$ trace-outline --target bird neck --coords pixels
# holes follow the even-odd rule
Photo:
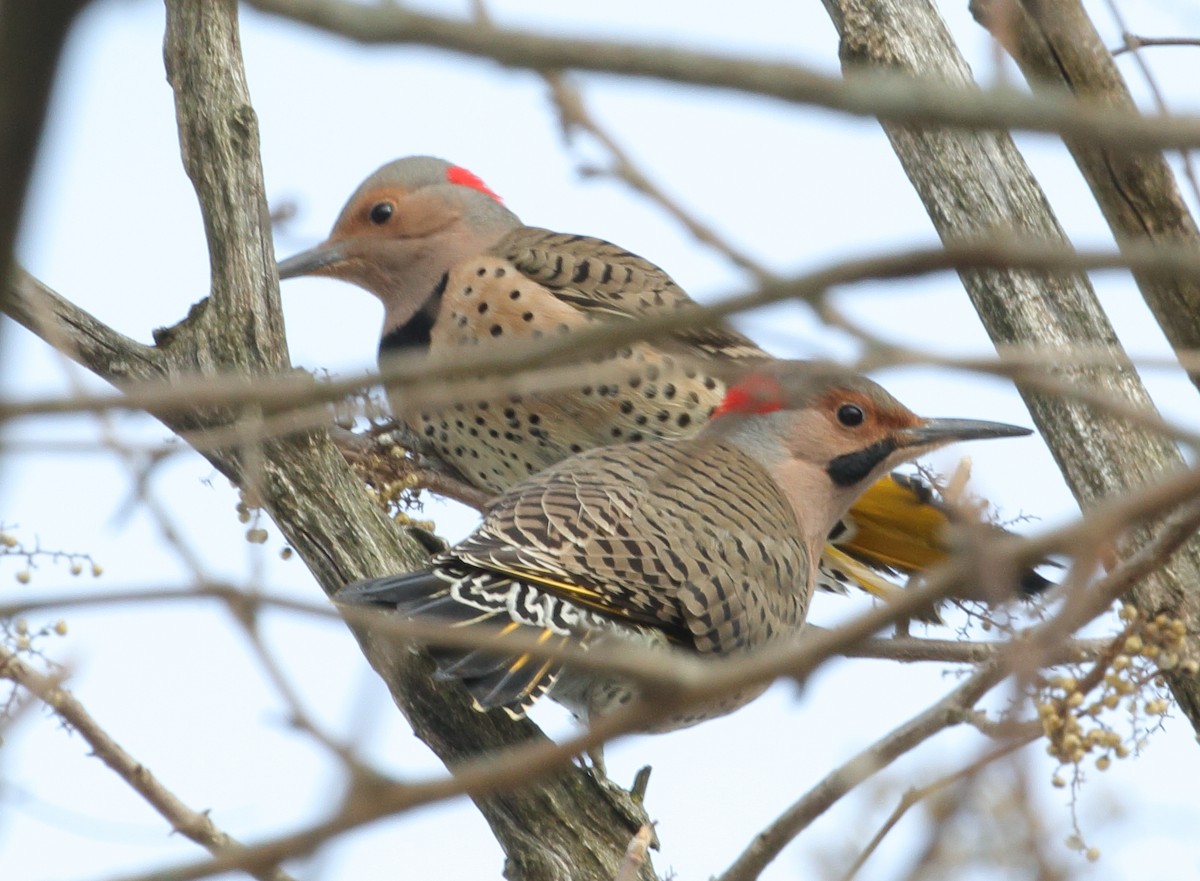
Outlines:
[[[784,493],[793,511],[806,546],[810,548],[819,548],[832,525],[822,528],[825,518],[819,514],[830,504],[831,481],[816,468],[791,456],[781,440],[790,420],[783,412],[734,420],[719,427],[721,440],[736,446],[760,464]]]
[[[432,330],[437,318],[445,288],[448,281],[448,273],[444,273],[418,310],[404,317],[400,317],[395,311],[385,310],[383,329],[381,336],[378,355],[380,359],[394,355],[428,349],[431,341]]]
[[[824,463],[797,453],[787,441],[804,429],[794,412],[782,411],[733,421],[723,432],[722,439],[738,446],[763,466],[786,497],[794,513],[806,546],[819,555],[827,536],[861,491],[859,487],[842,486],[832,479]]]
[[[462,223],[419,242],[405,242],[404,269],[368,286],[382,301],[384,309],[380,354],[428,348],[451,272],[462,262],[489,249],[520,221],[498,203],[492,213],[483,215],[476,211],[468,223]]]
[[[801,533],[807,545],[819,554],[831,530],[846,513],[858,494],[834,483],[819,464],[787,456],[768,469],[790,503],[800,525]]]

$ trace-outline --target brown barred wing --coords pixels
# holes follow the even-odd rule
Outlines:
[[[762,644],[779,635],[795,633],[803,622],[809,591],[808,561],[791,506],[763,468],[733,445],[695,441],[680,443],[651,442],[592,450],[515,486],[498,501],[479,530],[449,553],[457,560],[525,582],[580,609],[629,627],[652,627],[672,641],[702,653],[725,653]]]
[[[586,314],[626,319],[641,317],[696,305],[687,293],[659,266],[610,242],[595,237],[558,233],[534,227],[521,227],[510,233],[491,250],[506,259],[524,275],[549,290],[556,297]],[[764,351],[742,334],[723,324],[710,327],[677,331],[667,337],[673,344],[669,348],[708,358],[737,361],[766,358]]]

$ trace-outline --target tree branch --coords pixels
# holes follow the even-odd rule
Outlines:
[[[850,881],[887,835],[910,809],[922,800],[948,786],[970,778],[987,766],[1019,749],[1035,739],[1041,732],[1039,727],[1037,733],[1023,735],[991,751],[957,771],[942,777],[920,788],[912,788],[905,792],[896,807],[870,841],[843,875],[840,881]]]
[[[945,728],[961,723],[965,715],[983,695],[1007,676],[1003,664],[993,663],[980,669],[940,700],[843,764],[825,777],[756,837],[753,842],[716,881],[753,881],[789,842],[851,789]]]
[[[102,728],[73,695],[61,686],[60,682],[32,669],[6,648],[0,645],[0,678],[8,679],[37,696],[68,726],[82,736],[94,754],[119,776],[181,834],[218,856],[237,853],[243,846],[215,825],[207,811],[196,811],[188,807],[160,782],[144,765],[129,754]],[[265,866],[251,873],[260,881],[291,881],[291,877],[276,866]]]
[[[1052,4],[1007,0],[975,0],[969,5],[976,18],[1005,47],[1035,89],[1061,94],[1063,88],[1092,104],[1134,111],[1137,107],[1113,59],[1079,0],[1060,0]],[[1065,143],[1088,184],[1119,246],[1134,241],[1160,241],[1200,248],[1200,234],[1162,153],[1115,151],[1082,138],[1065,137]],[[1200,347],[1200,279],[1149,277],[1135,270],[1133,276],[1165,336],[1175,350]],[[1191,371],[1192,382],[1200,386],[1200,371]]]
[[[943,239],[992,230],[1015,230],[1045,241],[1067,241],[1042,193],[1007,133],[904,126],[885,120],[884,130]],[[1182,458],[1174,444],[1154,434],[1096,420],[1089,408],[1077,402],[1022,389],[1023,396],[1071,489],[1086,512],[1102,500],[1152,482],[1182,466]],[[1116,335],[1083,274],[972,271],[959,274],[989,334],[997,344],[1043,345],[1048,353],[1065,345],[1104,346],[1120,352]],[[869,66],[934,77],[964,89],[973,88],[971,73],[930,0],[823,0],[841,36],[840,56],[849,77]],[[1144,613],[1166,611],[1188,624],[1188,652],[1200,656],[1200,541],[1189,541],[1169,566],[1134,586],[1133,600]],[[1152,408],[1147,392],[1132,369],[1116,367],[1062,370],[1063,376],[1141,409]],[[1171,690],[1196,729],[1200,731],[1200,679],[1174,671],[1167,674]],[[1150,538],[1145,530],[1132,534],[1121,549],[1127,553]]]
[[[1112,49],[1112,54],[1116,56],[1127,52],[1136,51],[1144,47],[1200,47],[1200,38],[1186,38],[1172,37],[1164,38],[1144,37],[1127,33],[1125,37],[1125,45]]]
[[[72,315],[58,330],[83,341],[70,353],[103,377],[124,387],[132,380],[213,381],[233,376],[243,383],[289,370],[258,153],[257,123],[244,82],[234,0],[199,3],[168,0],[165,58],[176,97],[183,159],[200,199],[213,267],[212,296],[193,307],[186,320],[156,335],[156,347],[147,351],[58,303],[57,313]],[[367,496],[323,431],[302,431],[257,442],[202,449],[204,456],[238,485],[252,488],[328,594],[356,578],[415,568],[425,557],[425,549],[402,535]],[[593,774],[567,767],[538,785],[476,800],[510,859],[506,872],[511,879],[561,879],[566,865],[572,878],[612,877],[622,860],[631,829],[626,809]],[[419,735],[448,764],[542,738],[535,725],[476,714],[463,692],[431,682],[428,663],[402,645],[360,633],[355,634]],[[263,408],[252,403],[197,402],[189,410],[164,401],[146,408],[181,436],[263,419]]]
[[[761,285],[776,280],[777,276],[755,259],[718,235],[712,227],[701,221],[661,188],[637,165],[629,154],[593,117],[584,103],[583,97],[576,85],[558,72],[548,72],[542,75],[550,88],[553,101],[558,113],[564,139],[569,145],[577,131],[586,132],[602,145],[609,154],[611,167],[608,174],[651,200],[686,229],[695,240],[717,251],[740,269],[748,273]],[[588,168],[583,173],[600,174],[604,172]]]
[[[416,408],[497,391],[496,377],[522,378],[524,386],[504,385],[503,391],[546,390],[575,383],[583,372],[592,376],[598,367],[579,363],[629,343],[711,325],[740,312],[792,299],[811,304],[836,323],[845,323],[823,304],[831,289],[862,282],[910,278],[950,270],[1022,271],[1037,275],[1131,268],[1150,274],[1200,279],[1200,254],[1192,248],[1134,244],[1123,250],[1075,251],[1064,244],[996,235],[948,240],[943,246],[873,254],[841,261],[705,305],[642,317],[636,322],[597,323],[566,336],[537,340],[521,346],[486,345],[450,360],[433,361],[422,354],[394,357],[380,373],[316,383],[305,375],[247,376],[234,373],[173,376],[164,382],[165,368],[158,366],[159,351],[121,337],[22,271],[11,279],[9,314],[53,345],[58,342],[38,315],[56,315],[69,336],[77,328],[81,362],[115,381],[128,375],[118,395],[56,397],[0,404],[0,418],[112,408],[145,409],[165,418],[180,408],[261,406],[272,413],[336,401],[379,382],[402,392],[409,406]],[[1017,368],[1054,370],[1062,366],[1127,368],[1131,359],[1109,339],[1085,341],[1065,349],[1060,339],[1051,348],[1042,340],[1030,339],[997,346],[1002,356],[1014,349]],[[872,367],[890,363],[928,363],[990,369],[982,360],[951,359],[889,345],[886,358],[874,357]],[[293,426],[293,430],[324,426],[327,418]],[[1187,364],[1200,364],[1200,352],[1182,353]],[[131,367],[118,361],[132,351],[140,362]],[[994,371],[1007,376],[1003,358]],[[884,349],[882,341],[870,340],[873,347]],[[173,339],[175,329],[162,335]]]
[[[250,7],[366,44],[424,45],[489,59],[507,66],[541,71],[582,70],[637,76],[754,94],[907,124],[934,123],[975,130],[1016,128],[1069,134],[1126,149],[1200,145],[1200,117],[1145,116],[1086,106],[1067,99],[996,90],[983,97],[978,91],[912,71],[912,75],[859,72],[840,80],[794,65],[689,51],[656,44],[644,45],[538,34],[423,14],[397,4],[364,5],[343,0],[248,0]]]

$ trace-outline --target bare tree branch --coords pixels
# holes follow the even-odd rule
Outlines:
[[[929,796],[949,786],[974,776],[985,767],[1025,746],[1041,734],[1040,727],[1036,733],[1014,739],[1002,746],[989,752],[958,771],[944,776],[922,787],[909,789],[902,797],[892,813],[843,875],[840,881],[851,881],[858,871],[887,835],[911,808]]]
[[[913,76],[858,72],[841,81],[798,66],[696,52],[659,45],[643,45],[538,34],[426,15],[396,4],[363,5],[342,0],[248,0],[254,8],[363,43],[427,45],[493,60],[503,65],[541,71],[580,70],[631,75],[745,92],[908,124],[933,123],[978,130],[1014,128],[1070,134],[1127,149],[1200,145],[1200,118],[1180,116],[1144,116],[1085,106],[1068,99],[996,91],[987,95],[916,72]]]
[[[607,173],[653,201],[678,222],[698,241],[719,252],[735,265],[752,276],[761,284],[776,280],[775,274],[749,255],[739,250],[687,210],[659,186],[637,165],[619,143],[601,127],[588,110],[579,89],[559,72],[549,72],[544,74],[558,112],[564,137],[569,143],[577,131],[587,132],[610,153],[612,167]],[[585,169],[593,174],[603,173],[592,169]]]
[[[82,736],[95,755],[117,774],[169,823],[173,829],[216,855],[236,854],[243,846],[215,825],[207,811],[196,811],[188,807],[159,781],[148,768],[128,753],[107,733],[74,696],[55,679],[44,675],[31,668],[6,648],[0,645],[0,677],[18,684],[39,698],[72,729]],[[265,865],[251,872],[260,881],[291,881],[291,877],[276,866]]]
[[[1190,38],[1170,37],[1164,38],[1144,37],[1127,33],[1124,45],[1115,48],[1111,50],[1114,56],[1128,52],[1132,52],[1144,47],[1200,47],[1200,38]]]
[[[1061,92],[1062,86],[1089,103],[1131,110],[1137,108],[1120,73],[1079,0],[1062,0],[1053,4],[1021,2],[1014,0],[973,0],[971,12],[1004,45],[1034,87]],[[1200,247],[1200,234],[1165,159],[1161,153],[1113,151],[1086,140],[1068,137],[1064,141],[1084,176],[1119,245],[1135,241],[1160,241]],[[1175,349],[1191,349],[1200,345],[1200,279],[1147,277],[1134,270],[1134,277],[1165,336]],[[1200,371],[1190,373],[1194,383],[1200,384]]]
[[[1013,229],[1048,241],[1066,241],[1045,197],[1007,134],[884,123],[884,129],[942,238],[959,238],[966,232]],[[1069,485],[1085,512],[1101,500],[1153,481],[1183,465],[1179,450],[1164,437],[1096,420],[1088,407],[1059,397],[1023,390],[1023,396]],[[1075,344],[1118,347],[1116,336],[1086,278],[1081,275],[969,271],[960,275],[989,334],[997,344],[1042,344],[1047,351]],[[974,80],[931,1],[920,0],[824,0],[839,33],[842,64],[850,73],[871,66],[935,77],[969,90]],[[1165,611],[1188,623],[1190,653],[1200,654],[1200,541],[1190,541],[1169,566],[1134,587],[1134,601],[1144,611]],[[1144,409],[1152,407],[1145,389],[1132,369],[1064,369],[1061,375]],[[1200,679],[1177,672],[1166,674],[1173,694],[1195,728],[1200,731]],[[1122,542],[1124,553],[1149,539],[1143,531]]]
[[[277,609],[321,618],[341,619],[330,605],[305,602],[259,590],[249,592],[229,584],[209,582],[202,585],[176,588],[114,589],[51,596],[0,604],[0,620],[37,612],[112,605],[194,601],[198,599],[211,599],[226,603],[237,616],[257,615],[262,609]],[[1000,640],[984,641],[904,637],[871,637],[843,650],[844,657],[916,663],[923,662],[962,664],[978,664],[991,661],[1007,649],[1009,642]],[[539,657],[553,657],[583,664],[596,672],[635,677],[662,666],[666,670],[695,660],[684,654],[666,654],[659,650],[636,645],[611,649],[600,646],[586,651],[571,647],[553,648],[532,639],[512,644]],[[492,635],[421,620],[409,620],[397,617],[387,619],[386,632],[398,642],[435,643],[475,649],[492,643]],[[1110,645],[1106,639],[1076,639],[1063,643],[1048,664],[1073,663],[1093,658]],[[805,633],[821,633],[826,629],[810,625]]]
[[[1075,251],[1064,244],[999,236],[948,239],[944,246],[883,253],[843,261],[707,305],[647,316],[636,322],[601,322],[564,336],[532,341],[521,346],[483,345],[450,361],[431,361],[422,354],[395,357],[380,373],[318,383],[306,375],[238,376],[231,371],[205,376],[171,375],[160,365],[161,350],[141,345],[109,329],[81,309],[22,272],[10,284],[12,300],[7,309],[10,316],[53,344],[54,336],[37,316],[51,313],[77,348],[79,362],[122,386],[121,394],[62,397],[0,403],[0,420],[29,415],[113,408],[146,409],[163,418],[190,407],[231,407],[260,404],[271,413],[338,400],[381,381],[391,389],[402,389],[410,406],[416,408],[494,390],[493,378],[525,376],[525,384],[504,386],[505,390],[549,389],[576,382],[581,371],[596,372],[596,365],[579,365],[584,359],[636,341],[707,326],[740,312],[788,300],[798,300],[822,308],[829,290],[861,282],[908,278],[954,269],[1028,272],[1037,279],[1090,270],[1136,268],[1145,273],[1200,278],[1200,255],[1192,248],[1153,245],[1131,246],[1124,251]],[[1048,342],[1031,336],[997,345],[1002,354],[1010,348],[1029,353],[1023,366],[1126,367],[1132,362],[1111,338],[1085,339],[1068,346],[1063,338]],[[877,358],[875,365],[916,362],[985,367],[982,361],[950,359],[893,346],[891,362]],[[326,425],[328,421],[292,424],[294,431]],[[1199,350],[1189,362],[1200,363]]]
[[[716,881],[753,881],[790,841],[845,794],[899,757],[939,732],[962,722],[965,715],[984,694],[1005,678],[1003,664],[991,664],[981,668],[948,694],[924,711],[874,743],[826,776],[757,836],[727,870],[717,877]]]

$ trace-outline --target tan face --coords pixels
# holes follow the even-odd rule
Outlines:
[[[729,390],[717,413],[734,412],[772,416],[782,458],[820,471],[838,492],[864,488],[868,483],[892,467],[935,448],[959,440],[1017,436],[1029,433],[1024,429],[999,423],[957,419],[928,419],[919,417],[872,381],[852,372],[806,362],[780,362],[745,376]]]
[[[879,401],[857,390],[833,388],[817,398],[816,407],[828,426],[827,440],[833,450],[849,452],[878,442],[900,430],[915,428],[922,422],[921,418],[894,400]]]
[[[411,192],[398,187],[381,187],[361,194],[344,209],[328,239],[328,243],[425,238],[450,227],[461,219],[461,209],[447,200],[435,190],[427,188]]]
[[[462,206],[435,188],[423,188],[412,191],[394,185],[376,187],[359,194],[344,208],[328,238],[317,246],[283,261],[279,266],[280,278],[308,275],[327,276],[355,284],[373,293],[387,303],[398,298],[426,293],[449,262],[449,254],[443,257],[438,251],[453,247],[457,234],[462,232]]]
[[[377,296],[384,305],[384,334],[404,326],[419,312],[424,312],[427,321],[436,315],[443,281],[458,263],[486,250],[521,222],[484,183],[468,171],[432,157],[408,157],[383,166],[362,183],[343,208],[327,240],[278,264],[280,279],[302,276],[326,276],[353,284]]]
[[[461,218],[461,209],[428,188],[411,192],[395,187],[382,187],[359,195],[343,212],[324,246],[337,253],[338,259],[322,268],[322,273],[357,284],[381,297],[385,297],[401,275],[411,266],[430,254],[433,238],[454,228]]]

